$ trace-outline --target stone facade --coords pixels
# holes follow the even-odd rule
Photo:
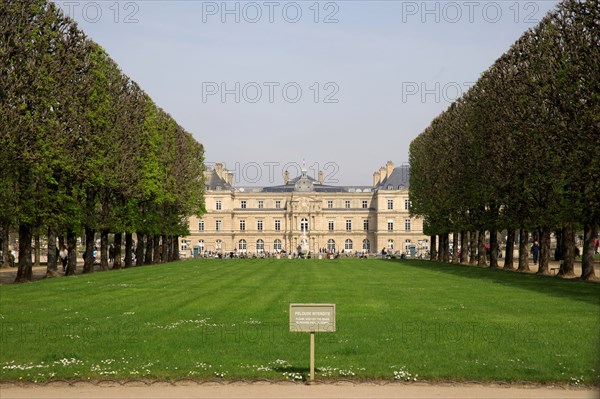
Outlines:
[[[323,174],[316,180],[308,176],[305,170],[297,177],[291,180],[285,172],[283,185],[266,187],[234,187],[232,174],[219,164],[206,172],[206,213],[202,218],[190,217],[189,222],[190,235],[181,240],[182,255],[197,256],[206,253],[240,253],[252,254],[264,252],[273,253],[284,251],[290,254],[297,252],[303,239],[307,240],[310,253],[335,252],[355,254],[360,252],[379,253],[384,248],[394,253],[423,254],[429,249],[428,237],[423,234],[421,219],[409,217],[408,170],[406,166],[394,168],[393,163],[389,162],[374,174],[373,186],[331,186],[323,183]]]

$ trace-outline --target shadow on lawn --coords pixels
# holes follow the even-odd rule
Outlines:
[[[586,282],[576,279],[564,279],[552,276],[541,276],[533,274],[497,269],[482,268],[474,266],[460,265],[441,263],[424,260],[392,260],[392,262],[400,263],[405,266],[445,273],[461,277],[474,279],[491,281],[498,284],[509,285],[515,287],[538,292],[551,296],[564,298],[568,298],[596,305],[600,305],[600,284]],[[390,262],[390,260],[380,260],[382,262]]]

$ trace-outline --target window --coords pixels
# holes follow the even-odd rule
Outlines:
[[[351,231],[352,229],[352,220],[348,219],[346,221],[346,231]]]
[[[405,219],[405,231],[410,231],[411,229],[411,220],[409,219]]]
[[[276,209],[280,209],[281,207],[281,202],[280,200],[276,200],[275,203],[275,207]]]
[[[279,220],[275,220],[275,229],[276,231],[280,231],[281,229],[281,221]]]
[[[282,243],[281,240],[277,239],[274,240],[273,249],[276,251],[281,251],[282,247]]]
[[[262,239],[258,239],[256,242],[256,248],[257,252],[263,252],[264,250],[264,241]]]
[[[387,208],[388,210],[392,210],[393,208],[393,199],[388,199],[387,202]]]
[[[240,205],[242,209],[246,209],[247,205],[247,204],[246,200],[241,200]]]
[[[406,239],[405,241],[404,248],[405,246],[405,251],[408,251],[409,247],[411,243],[411,240],[410,239]]]
[[[246,225],[245,220],[240,220],[239,223],[240,231],[245,231]]]
[[[215,225],[215,229],[216,231],[220,231],[222,227],[222,221],[220,220],[216,220],[215,223],[216,223]]]
[[[259,200],[258,203],[258,207],[259,209],[263,209],[264,207],[264,202],[263,200]]]
[[[258,220],[257,223],[257,229],[258,231],[262,231],[263,229],[263,222],[262,220]]]
[[[329,220],[328,223],[328,227],[329,231],[333,232],[334,230],[334,222],[333,220]]]
[[[247,243],[246,240],[242,239],[241,239],[238,244],[238,250],[242,252],[245,252],[247,247]]]
[[[335,242],[333,239],[329,239],[327,243],[327,248],[328,252],[335,252],[335,247],[336,249]]]
[[[364,239],[362,243],[362,247],[363,251],[368,252],[370,252],[370,241],[368,239]]]
[[[368,202],[367,200],[363,200],[362,203],[362,207],[363,209],[367,209],[368,207]]]
[[[188,250],[187,249],[187,242],[186,240],[182,240],[181,246],[181,250],[184,251]]]
[[[204,231],[205,229],[205,224],[204,220],[200,220],[198,224],[198,230],[200,231]]]
[[[216,200],[215,205],[215,209],[217,210],[221,210],[222,208],[222,201],[220,200]]]
[[[404,206],[405,210],[409,210],[410,206],[410,201],[409,199],[405,199],[404,202]]]
[[[387,224],[387,228],[389,232],[392,232],[394,229],[394,222],[392,220],[388,220]]]
[[[368,219],[364,219],[363,222],[363,227],[364,231],[368,231],[369,229],[369,221]]]
[[[306,218],[302,218],[301,220],[300,227],[302,232],[307,232],[309,227],[308,220]]]
[[[327,203],[327,207],[328,209],[332,209],[333,207],[333,200],[328,200]]]
[[[391,250],[395,249],[394,248],[394,240],[390,239],[389,241],[388,239],[388,248]]]
[[[351,239],[346,239],[345,242],[344,249],[347,251],[352,251],[353,247],[353,243]]]
[[[350,208],[350,200],[345,200],[345,208],[348,209]]]
[[[204,240],[199,240],[198,244],[199,248],[199,250],[202,254],[204,251],[205,245]]]
[[[222,246],[222,240],[219,239],[215,241],[215,246],[216,250],[221,250]]]

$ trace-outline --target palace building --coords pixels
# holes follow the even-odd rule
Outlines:
[[[428,237],[423,234],[422,220],[409,215],[408,176],[409,166],[394,167],[391,161],[373,174],[373,186],[337,186],[324,184],[323,171],[319,172],[318,179],[311,178],[304,169],[298,177],[291,179],[285,170],[283,185],[263,187],[234,187],[234,175],[218,163],[205,172],[206,192],[206,212],[201,218],[191,217],[189,221],[190,236],[181,239],[182,255],[189,256],[224,253],[244,254],[309,252],[313,254],[321,252],[353,254],[360,253],[380,253],[384,247],[388,253],[419,256],[429,249]]]

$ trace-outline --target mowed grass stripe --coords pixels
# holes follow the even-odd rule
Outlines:
[[[288,333],[289,304],[293,302],[337,303],[337,333],[317,335],[317,378],[394,378],[443,379],[599,383],[598,361],[599,285],[469,267],[414,261],[403,262],[375,259],[287,260],[197,260],[61,279],[52,279],[32,284],[0,286],[1,339],[0,368],[2,379],[103,378],[282,378],[285,372],[306,375],[308,364],[308,334]]]

